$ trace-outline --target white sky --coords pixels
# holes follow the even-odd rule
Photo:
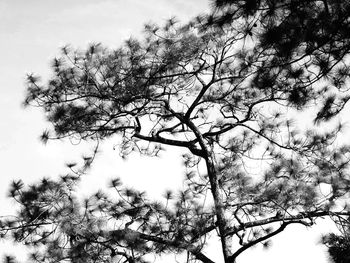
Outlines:
[[[10,214],[14,205],[6,197],[9,183],[16,178],[20,178],[29,183],[46,176],[56,176],[65,171],[64,164],[68,161],[77,160],[90,145],[73,146],[68,142],[49,142],[46,146],[41,144],[37,138],[46,126],[41,112],[34,108],[24,110],[21,106],[24,96],[24,77],[26,73],[34,72],[44,76],[48,76],[50,60],[58,53],[60,47],[66,44],[83,48],[92,42],[100,42],[109,47],[115,47],[131,35],[136,36],[142,31],[143,23],[151,21],[161,22],[174,15],[182,21],[208,9],[208,0],[66,0],[0,0],[0,133],[0,158],[2,167],[0,190],[0,215]],[[122,177],[124,182],[139,189],[148,190],[155,197],[163,190],[181,184],[183,177],[181,162],[176,151],[168,151],[162,155],[162,159],[148,159],[135,156],[126,162],[122,161],[113,149],[114,142],[109,142],[103,146],[103,152],[99,154],[93,169],[82,187],[86,192],[92,192],[105,187],[107,179],[117,175]],[[305,263],[310,262],[326,263],[325,248],[317,243],[319,239],[319,231],[332,228],[322,221],[319,227],[308,230],[300,226],[293,227],[273,239],[273,246],[268,251],[255,248],[245,253],[238,259],[238,263],[245,263],[259,261],[260,263],[295,262]],[[18,253],[19,248],[0,241],[0,254],[11,251]],[[215,261],[216,246],[208,252]]]

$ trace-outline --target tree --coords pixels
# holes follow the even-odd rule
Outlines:
[[[147,262],[147,254],[188,253],[187,261],[215,262],[205,254],[206,241],[215,234],[219,237],[225,263],[235,262],[238,256],[251,247],[261,243],[267,248],[271,238],[293,223],[311,227],[317,218],[329,217],[336,222],[346,222],[350,213],[346,200],[349,189],[349,146],[342,144],[337,138],[344,126],[333,121],[349,99],[347,83],[349,76],[348,58],[349,50],[349,25],[350,3],[346,1],[301,1],[247,0],[243,1],[216,1],[217,8],[210,15],[198,17],[186,25],[180,25],[172,18],[162,27],[147,24],[143,41],[130,39],[118,50],[110,50],[98,44],[91,45],[84,53],[64,46],[61,57],[52,61],[53,75],[45,85],[34,75],[28,76],[26,104],[42,107],[54,130],[43,132],[43,141],[68,137],[97,141],[120,135],[122,139],[121,152],[124,157],[133,151],[152,156],[163,150],[178,147],[184,150],[183,159],[187,170],[185,187],[180,193],[166,192],[164,201],[150,201],[143,192],[124,187],[118,178],[110,182],[118,197],[100,192],[81,203],[74,193],[87,167],[91,165],[93,157],[86,157],[83,169],[77,170],[70,164],[72,173],[58,180],[44,179],[37,184],[25,187],[21,181],[13,182],[9,194],[21,205],[17,217],[1,221],[2,235],[12,233],[13,239],[38,249],[31,257],[40,262],[72,261],[76,262]],[[296,120],[301,118],[309,125],[304,129]],[[326,122],[331,128],[322,131]]]
[[[349,262],[350,258],[350,248],[349,239],[347,236],[337,235],[333,233],[331,233],[323,238],[323,242],[328,248],[328,252],[330,256],[334,263],[344,263]]]
[[[330,233],[322,237],[322,243],[328,248],[328,252],[331,262],[338,263],[344,263],[349,262],[350,258],[350,251],[349,222],[348,217],[346,221],[342,218],[340,218],[336,221],[340,234]]]

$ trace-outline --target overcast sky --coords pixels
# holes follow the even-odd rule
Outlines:
[[[74,47],[83,48],[89,43],[100,42],[109,47],[116,47],[130,36],[139,36],[145,22],[154,21],[160,23],[166,19],[175,16],[184,21],[208,9],[208,2],[204,0],[62,0],[0,0],[0,120],[0,157],[2,168],[0,190],[0,215],[11,214],[14,206],[6,196],[10,180],[21,178],[28,184],[45,176],[54,177],[65,172],[64,163],[77,159],[93,145],[82,144],[75,146],[68,142],[49,142],[45,147],[37,139],[46,126],[43,115],[38,109],[21,107],[25,92],[24,83],[26,73],[35,72],[47,79],[51,59],[59,54],[59,48],[66,44],[70,44]],[[183,173],[178,151],[169,151],[163,154],[161,159],[150,159],[134,156],[126,162],[122,161],[113,147],[116,142],[110,141],[102,146],[103,150],[98,156],[94,168],[81,186],[88,193],[105,187],[107,178],[120,175],[124,182],[141,190],[149,190],[151,196],[159,195],[161,189],[169,188],[175,185],[181,186]],[[319,230],[329,228],[325,222],[321,222],[321,226],[316,229],[306,230],[300,226],[293,227],[273,239],[273,246],[270,250],[253,249],[241,256],[238,263],[245,263],[257,261],[261,263],[278,263],[311,262],[326,263],[325,248],[317,243],[320,237]],[[0,254],[18,249],[0,240]],[[215,256],[215,246],[209,253]]]

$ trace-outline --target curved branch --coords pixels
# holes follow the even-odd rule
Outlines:
[[[164,138],[159,135],[151,136],[146,136],[137,132],[132,136],[134,137],[146,141],[159,143],[167,145],[182,147],[187,148],[195,155],[203,157],[204,155],[203,151],[194,146],[194,144],[190,141],[182,141]]]
[[[318,211],[320,212],[314,211],[316,212],[307,212],[299,213],[298,215],[285,217],[276,217],[276,216],[264,219],[243,223],[239,226],[230,228],[225,234],[229,236],[234,235],[243,229],[255,227],[282,221],[285,223],[300,221],[300,220],[307,219],[317,218],[325,216],[331,216],[335,215],[340,216],[350,216],[350,212],[340,212],[322,211]]]
[[[216,263],[213,261],[201,252],[201,248],[197,246],[176,240],[176,241],[169,240],[155,236],[146,234],[127,228],[126,228],[122,230],[111,231],[108,233],[106,233],[106,235],[112,237],[112,242],[113,240],[113,233],[117,231],[118,231],[119,236],[121,231],[125,236],[128,234],[131,236],[147,241],[151,241],[157,243],[172,247],[179,249],[183,249],[189,252],[193,255],[195,256],[195,258],[203,262],[204,263]]]
[[[243,252],[249,248],[257,244],[274,236],[281,232],[290,224],[294,223],[298,223],[309,226],[310,224],[301,220],[298,221],[284,222],[278,229],[264,236],[250,242],[244,245],[233,254],[229,257],[229,262],[232,263],[230,262],[234,263],[237,257]]]

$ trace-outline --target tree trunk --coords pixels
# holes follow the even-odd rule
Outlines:
[[[225,218],[224,211],[224,203],[221,195],[219,190],[218,179],[213,158],[209,152],[208,155],[205,159],[206,159],[206,165],[211,188],[211,192],[214,200],[215,211],[217,219],[217,224],[218,226],[220,239],[225,263],[229,263],[230,252],[231,246],[231,242],[230,238],[226,236],[227,222]]]

